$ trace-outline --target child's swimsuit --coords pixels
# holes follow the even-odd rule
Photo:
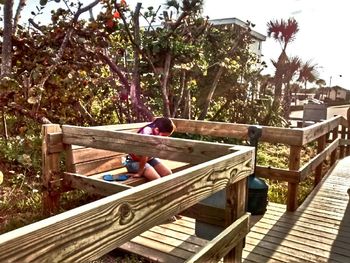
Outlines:
[[[137,155],[133,154],[129,154],[126,159],[126,163],[125,164],[128,171],[128,172],[133,173],[137,173],[139,169],[140,159],[141,158]],[[157,135],[153,133],[154,125],[153,123],[150,124],[138,130],[140,131],[136,132],[140,134],[153,135]],[[151,166],[153,167],[160,163],[160,162],[157,158],[151,157],[147,162],[145,165],[145,169]]]

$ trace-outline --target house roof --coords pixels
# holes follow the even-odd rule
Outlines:
[[[247,23],[237,18],[223,18],[219,19],[211,19],[208,21],[214,25],[228,25],[232,24],[237,25],[243,27],[247,27],[248,25]],[[251,35],[255,38],[259,40],[264,41],[266,40],[266,36],[256,31],[252,30],[251,31]]]

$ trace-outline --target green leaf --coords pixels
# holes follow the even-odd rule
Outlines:
[[[40,4],[41,6],[45,6],[46,5],[48,1],[46,0],[40,0]]]
[[[29,97],[27,101],[29,104],[35,104],[39,102],[39,101],[38,97],[31,96],[33,97]]]

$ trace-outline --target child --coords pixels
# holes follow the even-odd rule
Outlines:
[[[139,177],[143,176],[149,180],[154,180],[159,178],[165,176],[172,174],[172,171],[162,163],[157,158],[144,156],[140,156],[133,154],[129,154],[126,160],[126,167],[129,173],[135,173],[134,177]],[[170,136],[176,128],[174,124],[169,118],[164,117],[157,118],[151,123],[139,129],[138,133],[143,134],[159,136]]]

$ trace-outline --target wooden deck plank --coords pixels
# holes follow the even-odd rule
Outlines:
[[[264,216],[251,230],[247,238],[247,243],[254,246],[253,250],[244,258],[250,260],[249,255],[261,249],[272,250],[271,258],[277,251],[289,255],[284,262],[290,262],[294,261],[301,262],[349,262],[350,256],[350,231],[349,227],[350,215],[349,198],[346,192],[350,185],[350,156],[339,162],[332,172],[326,175],[320,185],[316,188],[299,208],[296,212],[291,213],[281,211],[279,206],[274,206],[274,204],[269,204],[268,211]]]
[[[271,262],[275,263],[284,262],[335,262],[346,263],[350,262],[350,208],[347,190],[350,186],[350,156],[338,162],[337,166],[327,175],[299,208],[294,212],[286,212],[286,206],[269,202],[267,211],[262,218],[252,216],[252,221],[256,221],[246,239],[246,243],[243,253],[243,263],[255,262],[262,263]],[[195,219],[184,217],[175,222],[154,227],[145,236],[156,239],[160,239],[174,246],[180,243],[180,252],[175,250],[165,250],[170,248],[164,246],[162,257],[157,258],[158,262],[183,262],[184,258],[177,257],[185,250],[190,254],[198,247],[204,245],[208,242],[195,236]],[[147,255],[151,248],[149,246],[147,252],[143,251],[143,255]],[[169,260],[164,258],[169,255]]]

